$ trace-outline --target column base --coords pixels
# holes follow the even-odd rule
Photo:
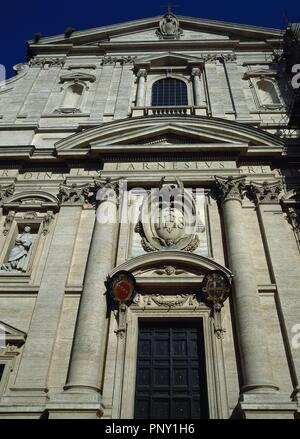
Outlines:
[[[241,391],[242,394],[248,393],[246,394],[253,393],[261,393],[265,394],[268,393],[273,394],[279,391],[279,387],[272,384],[248,384],[250,385],[242,386]]]
[[[68,393],[97,393],[99,394],[101,389],[100,388],[96,386],[92,386],[84,384],[75,384],[69,383],[64,386],[64,391]]]
[[[43,399],[37,394],[33,396],[24,393],[21,395],[9,395],[1,398],[0,409],[0,419],[41,419],[59,419],[73,419],[77,418],[90,419],[100,419],[103,415],[104,411],[101,394],[97,392],[84,393],[77,388],[77,392],[62,392],[56,393],[49,392],[46,399]]]
[[[266,392],[266,393],[249,393],[241,395],[238,403],[231,417],[231,418],[250,419],[295,419],[297,411],[297,403],[291,400],[289,394],[271,393]]]

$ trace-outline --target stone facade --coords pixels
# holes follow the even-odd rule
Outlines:
[[[299,226],[299,129],[289,125],[289,112],[294,92],[285,59],[282,31],[166,14],[162,16],[47,38],[29,42],[29,63],[15,65],[17,75],[0,87],[0,418],[134,418],[139,326],[142,321],[202,321],[208,410],[209,418],[292,418],[300,416],[300,303],[298,288],[300,283]],[[231,292],[223,307],[212,309],[199,296],[202,280],[215,269],[231,281]],[[175,193],[188,201],[184,212],[191,212],[191,231],[186,231],[187,218],[177,206],[156,204],[168,218],[164,223],[146,221],[152,189]],[[136,281],[137,294],[131,303],[119,308],[108,301],[107,280],[121,271],[131,273]],[[153,85],[163,79],[177,79],[186,93],[186,103],[153,104]]]

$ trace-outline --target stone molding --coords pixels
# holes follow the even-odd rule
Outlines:
[[[67,73],[60,76],[60,82],[63,83],[67,81],[72,81],[77,82],[81,81],[85,82],[87,81],[91,82],[95,82],[96,78],[96,76],[91,74],[78,72],[73,72],[71,73]]]

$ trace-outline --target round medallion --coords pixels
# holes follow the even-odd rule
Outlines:
[[[124,271],[120,271],[113,276],[108,282],[108,290],[113,300],[119,302],[128,302],[132,300],[135,294],[136,281],[134,277],[131,273]]]
[[[217,303],[223,303],[229,295],[230,291],[230,284],[229,280],[225,274],[220,271],[212,271],[206,275],[203,280],[202,285],[202,295],[204,302],[210,305]]]

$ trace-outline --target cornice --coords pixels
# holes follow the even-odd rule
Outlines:
[[[133,54],[142,50],[154,51],[169,50],[190,50],[194,51],[217,50],[235,50],[236,52],[248,50],[258,50],[271,51],[278,43],[277,39],[272,42],[260,41],[253,41],[243,42],[239,40],[222,40],[197,40],[147,41],[113,42],[109,42],[97,43],[97,45],[71,45],[65,48],[62,46],[58,52],[57,46],[35,45],[30,48],[30,56],[41,55],[78,55],[91,55],[104,56],[108,51],[112,54],[117,52]]]
[[[64,43],[68,40],[68,43],[77,42],[81,39],[82,43],[86,41],[92,42],[108,36],[118,35],[130,32],[136,32],[144,30],[150,27],[157,27],[162,16],[155,16],[136,20],[99,27],[81,31],[75,31],[67,40],[63,34],[40,39],[41,44]],[[282,33],[280,29],[261,27],[221,21],[198,18],[176,15],[182,27],[201,29],[202,31],[219,32],[223,32],[226,34],[231,34],[241,32],[246,36],[254,38],[256,36],[264,37],[265,39],[271,37],[281,37]],[[31,40],[27,43],[32,46],[33,40]]]

